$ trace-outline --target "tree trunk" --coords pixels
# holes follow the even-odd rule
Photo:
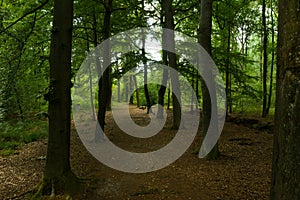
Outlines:
[[[92,85],[93,87],[92,79],[92,75],[91,68],[90,64],[91,64],[89,60],[88,63],[89,61],[88,66],[89,77],[89,81],[90,99],[91,107],[92,117],[93,121],[96,121],[95,110],[94,101],[93,90]],[[90,49],[89,42],[87,42],[87,52],[90,52]],[[87,31],[85,31],[86,37],[87,41],[89,39]],[[75,76],[74,77],[75,79]]]
[[[158,104],[162,105],[162,107],[158,107],[157,118],[162,119],[163,117],[164,98],[167,83],[168,79],[168,70],[166,67],[163,71],[162,83],[159,90],[158,95]],[[165,30],[163,30],[162,37],[162,47],[163,45],[162,53],[162,57],[163,65],[168,66],[168,61],[167,52],[168,51],[164,50],[166,40],[165,37]],[[165,23],[164,19],[165,17],[165,7],[162,5],[161,23],[163,28],[165,28]]]
[[[212,0],[201,0],[201,14],[200,25],[198,41],[209,54],[211,55],[211,44],[212,22]],[[212,113],[212,106],[217,106],[215,101],[212,104],[210,96],[209,91],[203,79],[201,77],[201,84],[203,100],[202,104],[203,110],[202,116],[203,122],[203,134],[206,135],[209,126]],[[211,151],[206,157],[208,159],[215,159],[219,157],[219,155],[218,142]],[[217,95],[215,94],[210,94],[213,95]],[[212,73],[211,76],[212,78]]]
[[[158,107],[157,118],[163,119],[163,113],[164,101],[164,97],[166,89],[166,87],[168,79],[168,69],[166,68],[163,70],[163,74],[162,83],[159,90],[158,95],[158,104],[162,105],[163,107]],[[167,55],[167,53],[164,49],[163,52],[163,63],[166,67],[168,64]]]
[[[267,77],[268,58],[267,47],[268,40],[268,36],[266,20],[266,0],[263,0],[262,13],[263,34],[263,104],[262,117],[266,117],[267,115]]]
[[[123,80],[124,84],[125,102],[128,102],[128,95],[129,91],[128,86],[128,76],[124,76]]]
[[[170,109],[170,105],[171,93],[171,85],[169,80],[168,87],[168,96],[167,109],[169,110]]]
[[[269,112],[271,105],[272,101],[273,85],[273,74],[274,70],[275,54],[275,32],[274,28],[275,24],[274,24],[273,7],[273,0],[271,0],[270,4],[271,10],[271,23],[272,41],[271,40],[272,48],[272,53],[271,62],[270,79],[269,94],[268,98],[268,102],[266,112],[266,114],[269,114]]]
[[[300,136],[300,111],[300,29],[300,16],[299,11],[300,7],[299,0],[288,0],[290,1],[279,0],[279,23],[278,27],[279,31],[278,35],[277,64],[276,103],[275,120],[275,127],[272,174],[271,189],[270,199],[277,200],[283,200],[300,199]]]
[[[147,114],[149,114],[150,109],[151,105],[150,97],[148,89],[148,70],[145,49],[145,39],[143,36],[143,41],[141,42],[143,42],[142,46],[143,44],[142,51],[142,56],[144,68],[144,90],[146,101],[147,110]]]
[[[121,102],[121,87],[120,80],[118,80],[117,85],[117,102]]]
[[[136,91],[135,90],[136,94],[136,97],[137,107],[140,107],[139,92],[139,90],[137,82],[136,75],[133,75],[133,79]]]
[[[173,32],[170,32],[167,39],[170,44],[172,52],[169,52],[168,53],[169,66],[175,70],[170,71],[170,76],[172,83],[172,90],[173,116],[173,129],[178,129],[180,125],[181,119],[181,98],[179,81],[178,74],[177,69],[178,71],[176,55],[175,53],[172,53],[175,52],[175,37]],[[174,10],[172,4],[172,0],[163,0],[163,5],[165,13],[165,25],[167,29],[169,29],[174,30]]]
[[[98,114],[98,121],[101,128],[104,131],[106,111],[109,99],[110,91],[111,87],[110,82],[110,72],[109,65],[111,61],[110,54],[110,44],[108,40],[105,44],[103,54],[103,68],[107,67],[103,72],[103,74],[102,79],[100,79],[98,84],[99,90],[99,96],[100,94],[98,101],[99,102],[98,107],[99,107]],[[104,21],[103,32],[104,40],[109,38],[110,36],[111,11],[112,9],[112,0],[106,0],[102,3],[104,3],[105,11]],[[95,137],[95,141],[99,141],[103,139],[103,136],[102,136],[98,126],[97,127]]]
[[[134,104],[133,101],[133,94],[134,96],[133,92],[134,90],[133,83],[134,85],[133,81],[133,77],[131,74],[129,77],[129,86],[130,92],[129,93],[131,94],[129,102],[132,106]]]
[[[225,74],[226,80],[225,79],[226,84],[225,89],[227,96],[227,102],[226,115],[232,111],[231,100],[231,89],[230,72],[230,61],[231,43],[231,26],[232,25],[228,24],[228,28],[227,43],[227,54]]]
[[[48,109],[49,119],[49,132],[47,154],[46,164],[44,174],[44,182],[48,185],[52,186],[52,194],[54,194],[55,189],[59,188],[67,189],[69,185],[72,175],[69,158],[70,156],[70,117],[71,95],[70,89],[71,87],[71,58],[73,11],[73,0],[54,0],[54,13],[53,26],[50,51],[50,76],[49,99],[49,105]]]
[[[196,112],[200,111],[199,110],[199,79],[197,74],[196,81]]]
[[[190,110],[192,114],[194,110],[194,98],[195,100],[194,92],[193,92],[195,88],[195,83],[194,79],[195,81],[194,74],[194,69],[193,67],[192,74],[192,82],[191,80],[192,84],[193,91],[191,93],[191,101]]]
[[[93,85],[92,80],[92,76],[90,63],[88,63],[89,78],[89,82],[90,98],[91,107],[92,117],[93,121],[96,121],[95,112],[94,101],[93,88],[92,90]]]

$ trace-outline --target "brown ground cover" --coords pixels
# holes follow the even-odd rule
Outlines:
[[[117,171],[104,165],[91,156],[82,144],[74,128],[71,135],[71,162],[73,171],[77,176],[85,179],[85,186],[82,193],[76,195],[73,199],[142,200],[150,200],[169,199],[180,200],[193,199],[197,200],[236,199],[268,199],[271,173],[271,168],[273,136],[269,127],[263,126],[271,122],[263,122],[259,119],[254,117],[250,120],[235,115],[230,118],[230,122],[226,122],[223,132],[219,141],[219,146],[221,153],[220,159],[213,161],[198,158],[194,151],[199,147],[201,139],[201,130],[198,134],[194,142],[184,155],[172,164],[161,170],[142,174],[134,174]],[[26,199],[25,193],[35,187],[41,179],[46,155],[47,140],[27,144],[18,150],[15,155],[0,158],[0,199]],[[157,137],[141,141],[125,135],[115,124],[110,113],[108,113],[107,122],[107,133],[112,142],[126,149],[139,152],[157,149],[169,142],[177,132],[170,129],[170,113],[166,126]],[[132,107],[131,114],[136,123],[146,124],[149,119],[143,110]]]

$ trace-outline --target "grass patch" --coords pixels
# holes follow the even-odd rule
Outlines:
[[[0,155],[5,156],[13,154],[16,149],[27,143],[43,139],[47,136],[48,131],[48,126],[47,121],[39,120],[35,121],[29,121],[9,122],[5,122],[0,124]]]

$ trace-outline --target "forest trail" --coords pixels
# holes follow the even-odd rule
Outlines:
[[[74,173],[79,177],[85,178],[87,186],[83,193],[73,199],[104,199],[110,200],[127,199],[134,200],[149,199],[153,200],[166,199],[182,200],[187,199],[203,200],[224,199],[268,199],[271,174],[273,135],[265,131],[261,131],[231,122],[227,122],[220,139],[219,146],[222,155],[220,159],[215,161],[200,160],[194,152],[202,140],[199,132],[194,142],[185,154],[172,164],[161,170],[142,174],[133,174],[117,171],[104,165],[91,156],[82,144],[74,129],[71,135],[71,163]],[[47,140],[27,144],[18,150],[16,154],[6,157],[0,157],[0,199],[24,199],[23,193],[33,188],[40,181],[45,163]],[[123,134],[116,126],[109,111],[107,117],[107,134],[112,142],[125,149],[139,152],[157,149],[166,144],[172,139],[176,131],[170,129],[171,122],[168,114],[167,124],[159,136],[144,140],[134,139]],[[131,115],[137,124],[144,125],[150,121],[144,110],[131,107]]]

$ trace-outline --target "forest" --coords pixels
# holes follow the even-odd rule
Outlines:
[[[179,199],[262,199],[283,200],[300,199],[300,5],[299,0],[129,0],[0,0],[0,199]]]

